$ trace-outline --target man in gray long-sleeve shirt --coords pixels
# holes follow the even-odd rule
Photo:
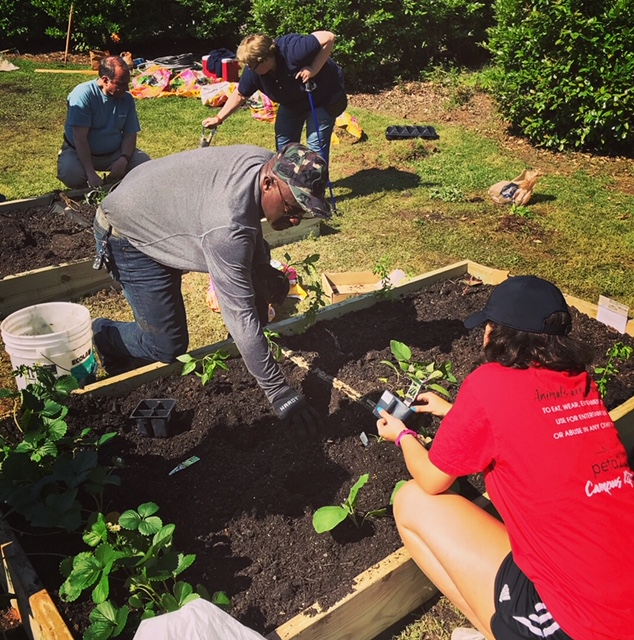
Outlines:
[[[265,217],[274,230],[288,229],[310,215],[326,218],[332,214],[324,192],[329,179],[325,160],[299,143],[291,143],[275,155],[265,149],[246,145],[200,148],[149,161],[132,170],[103,201],[94,221],[98,263],[104,264],[119,283],[135,315],[135,322],[125,323],[98,317],[93,323],[95,346],[108,373],[118,373],[153,361],[170,362],[188,349],[188,335],[185,309],[181,292],[181,278],[184,271],[208,272],[212,276],[222,315],[246,365],[281,418],[300,433],[314,432],[320,419],[304,398],[287,384],[269,348],[262,329],[267,320],[258,313],[258,294],[262,278],[269,272],[270,252],[261,230],[260,218]]]

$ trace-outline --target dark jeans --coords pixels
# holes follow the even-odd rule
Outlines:
[[[127,239],[111,235],[107,240],[108,267],[112,278],[121,284],[123,292],[134,314],[135,322],[117,322],[104,318],[97,318],[92,322],[95,346],[108,373],[114,374],[151,362],[173,362],[177,356],[186,352],[189,341],[185,308],[181,290],[182,272],[158,263],[134,247]],[[95,221],[94,232],[98,249],[107,232]]]
[[[303,128],[306,124],[306,145],[313,151],[319,154],[328,162],[329,160],[330,144],[336,118],[331,115],[324,107],[315,107],[319,132],[315,125],[315,117],[310,109],[304,112],[298,112],[279,105],[275,124],[276,144],[278,151],[290,142],[300,142]],[[321,138],[323,149],[319,144]]]

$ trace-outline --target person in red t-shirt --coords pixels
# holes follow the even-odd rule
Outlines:
[[[429,453],[402,422],[383,410],[377,424],[380,436],[401,446],[412,478],[396,495],[394,513],[399,532],[414,561],[436,585],[469,619],[479,631],[455,630],[452,638],[494,638],[498,640],[545,638],[552,640],[634,640],[634,549],[630,540],[634,525],[634,474],[616,429],[587,370],[592,358],[589,347],[569,336],[572,321],[564,297],[554,284],[531,275],[510,278],[495,288],[484,308],[463,322],[468,329],[484,324],[483,363],[466,378],[453,405],[432,393],[419,393],[413,409],[444,417]],[[483,471],[487,492],[502,518],[501,522],[466,499],[448,490],[457,477]]]

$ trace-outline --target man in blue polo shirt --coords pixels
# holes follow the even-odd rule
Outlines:
[[[130,72],[125,61],[120,56],[107,56],[100,61],[98,78],[78,85],[69,95],[63,145],[58,157],[58,178],[69,188],[98,187],[104,183],[104,179],[96,171],[109,172],[108,182],[117,181],[133,168],[151,158],[136,147],[137,134],[140,130],[134,99],[128,91]]]

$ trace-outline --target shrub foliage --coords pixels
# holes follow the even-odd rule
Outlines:
[[[8,37],[35,42],[45,36],[59,40],[60,44],[65,41],[71,4],[74,8],[71,35],[72,50],[105,49],[116,52],[126,49],[134,50],[136,44],[153,42],[154,48],[161,43],[190,38],[206,41],[207,51],[222,46],[234,49],[245,34],[259,31],[275,36],[293,32],[306,33],[321,29],[332,30],[338,37],[334,56],[343,67],[350,86],[385,85],[397,79],[417,79],[430,64],[453,63],[464,65],[480,62],[489,53],[481,46],[492,19],[492,0],[314,0],[148,0],[33,0],[26,4],[17,0],[0,0],[0,27]]]
[[[503,112],[515,129],[523,133],[535,144],[560,150],[571,148],[610,152],[631,152],[634,141],[634,89],[631,81],[634,76],[634,0],[497,0],[495,6],[496,26],[490,29],[489,47],[499,67],[496,93]]]
[[[275,36],[293,32],[306,33],[322,29],[332,30],[337,36],[337,43],[333,56],[344,69],[347,80],[354,86],[383,85],[396,79],[419,78],[422,71],[432,64],[451,62],[466,64],[482,59],[483,49],[479,46],[486,37],[486,29],[491,23],[491,0],[483,2],[464,0],[368,0],[361,2],[354,0],[317,0],[307,3],[303,0],[252,0],[251,19],[247,27],[253,32],[263,32]]]

